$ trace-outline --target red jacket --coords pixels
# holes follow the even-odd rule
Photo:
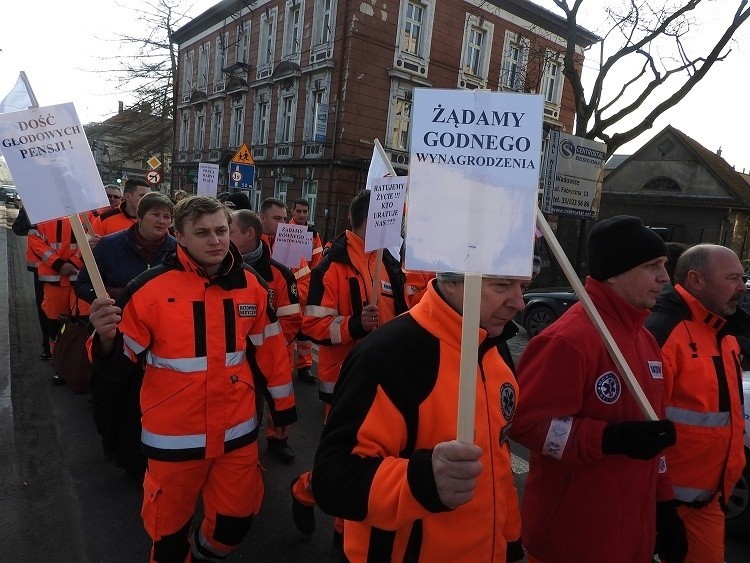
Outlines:
[[[541,561],[630,563],[651,561],[655,542],[655,512],[657,500],[669,500],[673,497],[663,455],[647,461],[635,460],[622,455],[604,455],[600,447],[605,426],[627,421],[644,420],[643,415],[608,354],[594,326],[579,302],[553,324],[530,341],[518,364],[518,379],[521,397],[510,437],[531,450],[530,469],[525,486],[522,505],[523,540],[530,553]],[[589,278],[585,287],[659,418],[665,418],[665,399],[660,350],[653,336],[642,326],[649,311],[631,306],[603,283]]]
[[[109,370],[129,371],[126,363],[145,362],[145,372],[141,393],[143,451],[150,458],[166,461],[212,458],[255,442],[259,426],[255,406],[255,386],[265,386],[273,400],[269,404],[274,423],[281,427],[296,420],[290,364],[280,326],[268,301],[268,294],[255,273],[243,267],[241,257],[234,246],[223,263],[221,272],[209,279],[179,245],[176,256],[167,257],[164,263],[143,273],[130,283],[118,302],[123,308],[116,348],[111,357]]]

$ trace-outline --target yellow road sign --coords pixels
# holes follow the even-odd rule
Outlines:
[[[232,163],[254,165],[254,161],[251,155],[251,153],[247,145],[243,144],[238,150],[235,154],[231,160]]]

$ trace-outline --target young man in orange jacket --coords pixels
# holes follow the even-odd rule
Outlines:
[[[733,251],[720,245],[703,244],[687,249],[678,260],[674,272],[675,286],[661,294],[646,323],[661,347],[663,358],[663,373],[667,402],[667,418],[676,425],[677,443],[666,450],[666,460],[670,471],[678,512],[685,523],[688,540],[688,562],[719,563],[724,561],[725,518],[722,510],[745,466],[742,374],[739,346],[735,335],[746,335],[750,326],[748,315],[739,306],[746,290],[742,263]]]
[[[141,396],[143,450],[148,458],[142,513],[145,528],[153,541],[151,561],[183,563],[192,551],[193,561],[214,561],[227,557],[247,534],[253,516],[260,510],[263,488],[256,441],[259,425],[255,404],[255,388],[267,387],[272,416],[282,438],[297,418],[285,341],[262,279],[243,266],[242,257],[229,239],[230,211],[214,198],[199,196],[183,199],[174,210],[177,253],[133,280],[118,300],[119,307],[110,299],[97,299],[92,303],[90,319],[96,330],[91,346],[92,360],[126,377],[146,364]],[[206,512],[202,523],[190,535],[190,527],[199,494]]]

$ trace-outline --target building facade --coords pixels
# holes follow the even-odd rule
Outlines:
[[[418,87],[481,89],[543,93],[545,100],[545,127],[572,131],[574,115],[573,94],[561,71],[566,44],[566,20],[526,0],[416,0],[356,2],[348,0],[223,0],[175,32],[171,38],[179,47],[178,76],[175,81],[173,188],[193,191],[199,161],[220,164],[219,191],[227,189],[227,165],[239,146],[247,144],[255,164],[255,179],[249,194],[255,210],[262,199],[272,196],[288,201],[303,197],[311,202],[311,220],[326,239],[345,228],[349,201],[364,186],[375,138],[379,139],[398,174],[407,174],[412,91]],[[577,65],[582,65],[585,49],[599,38],[580,28]]]

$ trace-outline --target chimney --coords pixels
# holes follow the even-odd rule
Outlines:
[[[123,112],[124,108],[124,106],[123,101],[118,101],[118,114],[120,114]]]
[[[719,148],[716,152],[717,156],[721,157],[722,153],[722,150],[720,146]]]

